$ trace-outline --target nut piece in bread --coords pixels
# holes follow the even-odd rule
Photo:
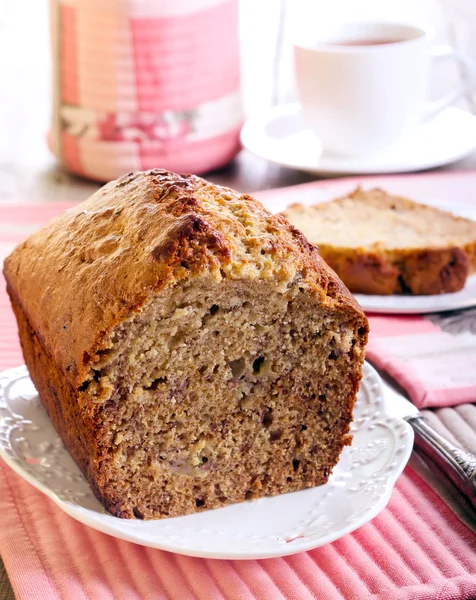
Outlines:
[[[297,204],[291,205],[283,214],[317,246],[322,257],[334,270],[352,292],[357,293],[389,295],[394,294],[437,294],[460,291],[464,286],[469,272],[476,271],[476,222],[457,216],[445,211],[390,194],[380,189],[365,191],[359,188],[349,195],[332,201],[308,206]]]
[[[86,202],[66,212],[17,247],[5,263],[5,277],[18,324],[25,361],[45,407],[69,451],[84,472],[99,500],[117,517],[145,519],[184,515],[251,499],[325,484],[344,446],[350,443],[349,427],[361,373],[368,328],[366,317],[351,295],[302,234],[281,217],[272,215],[256,200],[193,176],[155,170],[126,176],[103,187]]]

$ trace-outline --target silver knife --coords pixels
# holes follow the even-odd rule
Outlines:
[[[435,476],[435,467],[442,472],[465,498],[473,515],[473,519],[476,519],[476,457],[470,453],[454,445],[436,431],[414,405],[391,387],[387,382],[383,381],[387,411],[393,417],[404,419],[413,427],[415,438],[415,448],[420,459],[430,458],[425,464]]]

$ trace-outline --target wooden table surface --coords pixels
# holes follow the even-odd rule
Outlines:
[[[47,0],[0,0],[0,203],[82,201],[98,188],[98,184],[82,180],[63,171],[47,148],[46,141],[51,106],[47,11]],[[284,35],[284,50],[277,51],[278,23],[284,6],[270,0],[263,0],[259,3],[248,0],[242,0],[241,11],[243,39],[243,85],[245,109],[249,113],[292,98],[293,92],[289,76],[289,54]],[[243,150],[233,163],[223,169],[207,174],[207,178],[214,182],[232,187],[244,192],[274,188],[311,181],[316,178],[308,174],[274,165]],[[410,9],[431,17],[440,27],[438,34],[442,40],[446,34],[441,29],[441,17],[433,0],[417,2],[401,0],[398,10],[407,7],[406,17]],[[476,170],[476,151],[468,157],[440,170]],[[0,600],[9,600],[14,597],[0,559]],[[448,71],[436,82],[446,88],[454,82],[455,74]]]

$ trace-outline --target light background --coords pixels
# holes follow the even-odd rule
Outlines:
[[[48,0],[0,0],[0,179],[0,201],[19,196],[28,201],[34,187],[35,198],[51,192],[51,175],[44,170],[49,164],[53,170],[56,162],[46,146],[46,136],[49,126],[51,106],[51,86],[49,48]],[[267,110],[271,105],[291,100],[295,97],[292,72],[291,29],[300,18],[309,24],[335,20],[377,19],[426,22],[434,26],[437,33],[435,42],[447,42],[450,22],[441,9],[451,5],[476,7],[476,0],[240,0],[240,19],[242,42],[242,74],[244,106],[246,114]],[[434,96],[440,95],[457,82],[459,74],[454,65],[446,63],[438,67],[440,71],[435,77]],[[96,188],[89,183],[78,181],[73,190],[68,189],[68,200],[83,199]],[[463,20],[465,33],[476,43],[476,14]],[[280,19],[284,22],[282,39],[278,40]],[[54,176],[60,179],[67,176],[56,170]]]

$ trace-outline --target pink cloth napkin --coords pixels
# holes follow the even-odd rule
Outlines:
[[[391,317],[374,315],[369,317],[371,330],[370,339],[366,352],[367,358],[376,366],[387,373],[404,388],[415,405],[420,408],[453,406],[476,401],[476,309],[470,309],[460,313],[456,316],[451,313],[426,316]]]
[[[434,492],[408,466],[397,482],[388,507],[373,520],[355,532],[321,548],[289,557],[256,561],[222,561],[186,557],[121,541],[80,524],[64,513],[50,500],[19,477],[0,460],[0,551],[16,595],[21,600],[96,598],[100,599],[243,600],[278,599],[366,599],[419,600],[429,599],[454,600],[476,598],[476,538],[453,514]],[[14,243],[67,206],[61,205],[38,206],[26,205],[22,207],[0,207],[0,255],[6,255]],[[14,320],[5,292],[0,290],[0,370],[20,364],[22,360]],[[403,319],[372,317],[371,356],[387,356],[373,347],[392,337],[392,333],[434,331],[435,325],[418,318]],[[302,186],[285,192],[296,200],[302,191],[310,192],[309,187]],[[317,183],[312,185],[316,193],[329,183]],[[448,399],[455,392],[448,390]]]

